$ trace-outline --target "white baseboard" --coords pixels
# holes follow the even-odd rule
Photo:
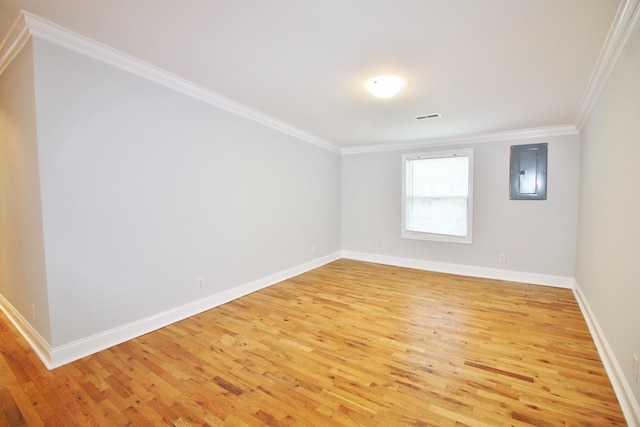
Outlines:
[[[3,312],[16,328],[41,360],[47,369],[52,369],[50,357],[51,353],[51,348],[49,344],[21,314],[9,302],[1,293],[0,295],[0,309]]]
[[[143,335],[218,306],[316,268],[340,258],[340,252],[331,254],[225,291],[168,310],[76,341],[52,348],[10,304],[0,294],[0,306],[7,316],[29,343],[48,369],[53,369],[129,340]]]
[[[626,420],[630,427],[640,427],[640,407],[618,362],[584,295],[574,278],[488,268],[413,259],[350,251],[342,251],[342,257],[357,260],[409,268],[470,276],[512,281],[572,289],[593,338]]]
[[[316,268],[340,258],[344,258],[417,269],[543,285],[573,289],[580,307],[586,320],[625,416],[630,426],[640,426],[640,409],[620,366],[582,292],[573,278],[530,273],[412,259],[349,251],[344,251],[331,254],[237,287],[177,307],[158,314],[105,331],[68,344],[52,348],[29,323],[4,297],[0,294],[0,308],[23,336],[48,369],[53,369],[92,354],[213,308]]]
[[[360,252],[350,251],[342,251],[342,257],[357,260],[402,267],[461,275],[494,279],[557,287],[563,288],[572,289],[574,280],[572,277],[558,276],[508,270],[497,269],[482,267],[407,258]]]
[[[637,401],[615,355],[606,338],[585,296],[575,280],[573,288],[575,296],[588,326],[606,371],[611,382],[625,418],[630,427],[640,427],[640,406]]]

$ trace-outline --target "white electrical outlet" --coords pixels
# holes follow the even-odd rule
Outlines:
[[[384,250],[386,251],[389,250],[389,242],[385,241],[382,244],[383,251]]]
[[[33,321],[37,320],[36,319],[36,311],[35,304],[31,304],[32,314]]]
[[[503,264],[506,263],[506,254],[502,253],[499,253],[498,256],[498,262]]]
[[[634,383],[638,383],[639,379],[639,360],[637,355],[633,353],[632,358],[633,356],[633,361],[632,376]]]
[[[315,245],[311,245],[311,255],[315,255],[316,253],[316,247]]]
[[[205,281],[204,277],[201,277],[196,280],[196,289],[199,291],[203,290],[205,287]]]

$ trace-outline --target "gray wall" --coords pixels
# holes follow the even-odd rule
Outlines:
[[[340,250],[340,156],[301,141],[61,47],[36,39],[34,45],[42,210],[53,346],[60,346],[302,264]],[[205,291],[196,292],[196,278],[205,277]]]
[[[344,155],[342,163],[342,218],[343,236],[342,245],[344,250],[422,260],[558,276],[573,277],[576,228],[579,157],[579,135],[482,143],[462,147],[474,147],[474,180],[473,241],[472,245],[400,239],[401,219],[402,155],[405,151],[378,152]],[[538,142],[549,142],[548,193],[546,201],[509,201],[509,154],[511,145]],[[506,253],[508,263],[498,264],[498,253]],[[413,149],[408,152],[439,150],[443,147],[426,147],[422,149]],[[388,243],[388,250],[383,245],[384,241]]]
[[[0,297],[4,297],[11,305],[34,329],[45,341],[50,341],[50,333],[43,242],[39,179],[35,108],[32,43],[28,43],[3,73],[0,79]],[[36,309],[35,320],[33,314],[32,303]]]
[[[468,245],[400,239],[401,151],[352,154],[341,156],[39,39],[29,43],[0,78],[0,293],[52,347],[58,347],[294,267],[339,250],[567,277],[575,276],[638,399],[638,386],[631,381],[631,353],[640,354],[639,313],[633,302],[640,300],[640,289],[633,267],[638,254],[635,244],[640,236],[640,203],[635,195],[635,160],[640,154],[640,58],[640,38],[636,32],[578,139],[578,135],[481,143],[464,146],[475,148],[474,193],[474,242]],[[549,142],[549,185],[547,201],[509,201],[508,194],[509,145],[538,142]],[[205,290],[198,292],[195,288],[197,278],[205,277]],[[507,254],[507,264],[498,264],[497,253]]]
[[[640,156],[640,31],[636,30],[602,92],[582,131],[581,179],[577,248],[576,279],[588,302],[638,402],[640,402],[640,385],[632,381],[632,354],[640,355],[640,280],[638,274],[640,230],[640,198],[638,194],[638,160]]]

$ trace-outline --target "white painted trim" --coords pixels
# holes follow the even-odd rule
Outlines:
[[[29,38],[29,33],[25,23],[24,16],[20,13],[12,25],[12,26],[7,34],[0,44],[0,76],[4,71],[15,58],[25,45]]]
[[[311,144],[336,153],[340,153],[340,149],[337,145],[235,101],[218,94],[152,65],[39,17],[26,11],[22,10],[11,30],[0,45],[0,74],[19,52],[30,36],[47,41],[141,77],[216,107],[222,109]]]
[[[0,75],[32,36],[47,41],[154,82],[216,107],[238,115],[309,143],[336,153],[349,154],[399,150],[434,146],[540,138],[564,135],[574,135],[578,133],[576,127],[571,124],[538,128],[477,134],[456,137],[426,140],[403,143],[387,143],[362,146],[341,148],[337,145],[267,115],[195,84],[187,80],[105,45],[39,17],[26,11],[22,10],[10,31],[0,45]]]
[[[50,349],[49,365],[45,364],[49,369],[55,368],[158,329],[216,307],[236,299],[316,268],[340,258],[340,252],[328,255],[245,284],[168,310],[73,342]]]
[[[0,309],[7,317],[20,333],[43,363],[47,369],[52,369],[50,360],[51,348],[49,344],[18,311],[1,293],[0,295]]]
[[[540,274],[536,273],[506,270],[459,264],[448,263],[391,256],[376,254],[342,250],[342,257],[357,260],[415,269],[461,275],[532,284],[570,289],[573,287],[573,278],[569,277]]]
[[[576,281],[574,281],[573,291],[590,331],[606,371],[611,382],[625,418],[630,427],[640,427],[640,407],[617,359],[586,298]]]
[[[585,297],[577,283],[573,278],[514,271],[413,259],[350,251],[341,251],[313,260],[309,262],[228,290],[166,311],[53,349],[10,303],[0,293],[0,308],[30,345],[47,369],[52,369],[174,323],[316,268],[341,258],[351,259],[409,268],[493,279],[519,282],[573,289],[575,295],[611,382],[626,420],[631,427],[640,427],[640,408],[617,360]]]
[[[198,300],[165,311],[70,343],[52,348],[17,310],[0,293],[0,308],[29,344],[46,367],[51,370],[89,355],[145,334],[213,308],[303,273],[314,269],[340,258],[340,252],[336,252],[300,265]]]
[[[626,0],[620,7],[614,26],[611,31],[582,102],[582,106],[577,119],[578,127],[570,124],[537,128],[476,134],[448,138],[432,139],[401,143],[387,143],[341,148],[337,145],[200,86],[152,65],[23,10],[19,15],[11,29],[0,45],[0,75],[23,47],[30,36],[45,40],[139,76],[214,106],[246,118],[250,120],[335,153],[348,154],[402,150],[434,146],[542,138],[565,135],[575,135],[582,126],[623,47],[640,18],[640,0]]]
[[[419,153],[406,153],[402,155],[402,188],[401,219],[401,238],[408,239],[435,241],[462,244],[471,244],[473,233],[473,205],[474,183],[474,152],[473,148],[465,148],[463,149],[452,149],[437,151],[427,151]],[[409,230],[407,228],[407,207],[409,200],[414,198],[413,189],[414,185],[410,182],[413,178],[413,174],[409,175],[408,172],[412,166],[408,162],[420,159],[451,158],[455,156],[468,157],[468,178],[467,182],[468,186],[467,209],[467,235],[463,236],[458,236]]]
[[[317,146],[336,153],[347,154],[403,150],[431,146],[462,144],[510,140],[517,140],[576,134],[582,129],[598,97],[628,40],[640,21],[640,0],[624,0],[619,8],[585,92],[574,124],[469,135],[457,137],[424,140],[404,143],[387,143],[341,148],[337,145],[202,87],[166,71],[83,36],[23,10],[0,45],[0,75],[23,47],[30,36],[37,37],[124,70],[189,96]]]
[[[613,23],[610,29],[589,82],[583,96],[575,122],[578,130],[582,129],[586,122],[598,98],[629,39],[640,21],[640,0],[623,0],[620,5]]]
[[[395,151],[440,146],[445,146],[461,144],[472,144],[488,142],[497,142],[513,140],[524,140],[538,138],[546,138],[555,136],[574,135],[578,134],[577,128],[572,124],[565,125],[496,132],[466,135],[447,138],[431,139],[402,143],[389,143],[352,147],[346,147],[341,150],[342,155],[376,152]]]

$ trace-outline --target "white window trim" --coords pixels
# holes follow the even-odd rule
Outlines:
[[[472,147],[467,149],[463,149],[414,153],[406,154],[402,155],[402,185],[401,204],[402,208],[401,219],[401,237],[407,239],[411,239],[468,244],[472,244],[473,218],[473,172],[474,168],[473,151]],[[421,232],[406,230],[406,202],[407,190],[406,186],[407,176],[407,160],[422,158],[432,158],[457,156],[463,155],[469,157],[469,192],[467,210],[467,219],[468,231],[467,236],[458,236]]]

